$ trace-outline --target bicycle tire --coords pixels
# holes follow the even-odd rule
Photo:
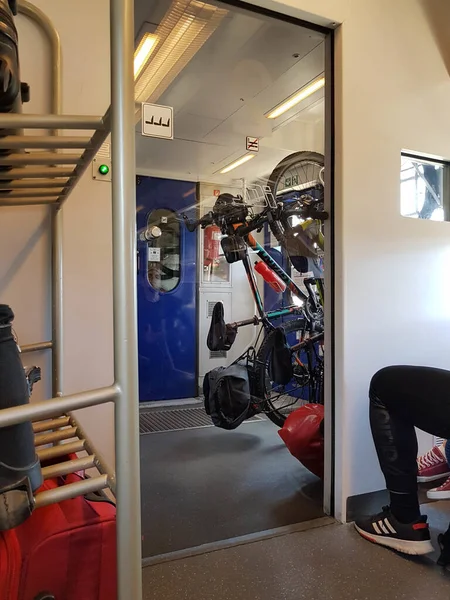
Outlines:
[[[268,183],[272,196],[276,201],[277,187],[279,182],[287,171],[295,165],[304,162],[314,162],[324,166],[324,156],[320,153],[309,151],[301,151],[292,154],[286,157],[281,161],[277,165],[269,177]],[[283,242],[284,228],[275,220],[269,218],[269,226],[276,239],[280,242]]]
[[[266,367],[273,345],[275,332],[271,331],[264,339],[258,351],[256,358],[257,370],[255,379],[256,393],[257,397],[262,400],[262,410],[275,425],[282,427],[288,415],[277,408],[267,396],[266,391],[267,372]],[[282,325],[286,334],[297,332],[305,329],[305,323],[304,319],[296,319],[287,322]]]

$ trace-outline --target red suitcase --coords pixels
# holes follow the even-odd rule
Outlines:
[[[117,596],[116,569],[116,546],[115,505],[106,501],[93,501],[81,496],[61,503],[37,509],[28,520],[15,529],[0,533],[0,600],[90,600],[115,600]],[[63,479],[46,481],[40,490],[51,489],[63,484]],[[80,480],[80,475],[73,474],[66,477],[64,482],[69,483]]]

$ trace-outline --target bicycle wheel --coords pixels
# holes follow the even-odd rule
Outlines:
[[[268,185],[275,201],[280,202],[291,209],[302,208],[307,204],[318,211],[324,211],[324,156],[314,152],[303,151],[291,154],[281,161],[275,168],[268,180]],[[297,224],[292,216],[285,218],[282,209],[279,219],[269,219],[269,225],[277,241],[284,242],[286,233]]]
[[[323,359],[317,348],[308,348],[299,358],[296,353],[292,355],[294,374],[293,378],[287,385],[281,386],[271,381],[268,368],[274,341],[275,332],[271,331],[264,339],[256,357],[257,371],[255,380],[257,396],[260,400],[262,410],[275,425],[282,427],[288,415],[294,410],[307,402],[323,403]],[[289,344],[293,345],[301,340],[305,330],[305,319],[296,319],[282,324]]]

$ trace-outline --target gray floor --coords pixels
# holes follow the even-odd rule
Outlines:
[[[309,520],[322,516],[322,483],[290,455],[272,423],[264,422],[244,424],[234,431],[225,431],[212,427],[141,435],[141,478],[143,545],[143,556],[148,557]]]
[[[273,600],[447,600],[450,595],[450,572],[435,566],[435,555],[424,558],[407,558],[367,542],[358,536],[351,525],[334,525],[249,544],[190,558],[145,568],[143,572],[144,600]],[[438,530],[446,529],[450,515],[450,503],[436,503],[426,507],[433,529],[433,539]]]

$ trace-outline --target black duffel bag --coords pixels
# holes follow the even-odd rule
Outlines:
[[[29,517],[33,509],[33,492],[42,484],[42,478],[40,465],[35,449],[32,423],[28,421],[0,429],[0,531],[15,527]],[[12,332],[13,312],[9,306],[0,304],[0,409],[22,406],[29,403],[29,387],[22,364],[19,351]]]
[[[218,367],[207,373],[204,378],[203,387],[205,411],[210,416],[215,426],[229,430],[235,429],[245,420],[252,417],[257,412],[252,404],[252,400],[249,374],[247,366],[239,363],[235,363],[227,367]]]

